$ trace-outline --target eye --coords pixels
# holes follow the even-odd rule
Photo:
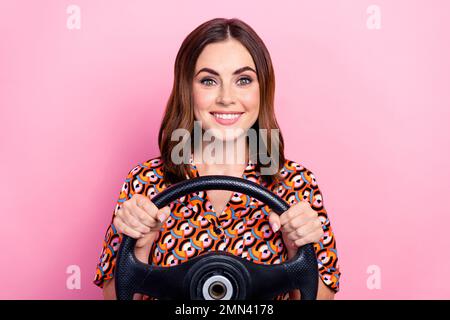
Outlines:
[[[202,78],[204,79],[200,80],[200,83],[207,86],[212,86],[213,84],[214,82],[215,84],[215,80],[211,78]]]
[[[238,82],[241,85],[247,85],[251,83],[252,81],[252,79],[248,77],[243,77],[239,79]]]

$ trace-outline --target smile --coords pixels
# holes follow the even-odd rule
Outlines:
[[[236,123],[243,113],[243,112],[224,113],[212,112],[211,113],[219,124],[226,125],[231,125],[235,123]]]

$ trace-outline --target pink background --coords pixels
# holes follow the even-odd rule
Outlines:
[[[449,198],[450,43],[448,39],[450,6],[448,1],[349,1],[239,1],[213,2],[185,1],[108,1],[77,0],[71,1],[11,1],[0,1],[0,93],[1,211],[0,299],[102,299],[101,290],[92,284],[103,237],[127,172],[137,164],[158,155],[157,134],[164,106],[170,92],[175,55],[185,36],[202,22],[217,17],[238,17],[250,24],[264,40],[272,56],[277,77],[276,110],[285,137],[288,158],[304,164],[316,174],[336,237],[342,271],[340,299],[450,298],[448,279],[450,260],[447,228],[450,221]],[[81,290],[66,289],[66,267],[77,264],[81,269]],[[81,30],[68,30],[66,9],[71,3],[81,7]],[[372,4],[380,5],[381,30],[368,30],[366,8]],[[381,289],[370,290],[366,284],[370,264],[381,267]]]

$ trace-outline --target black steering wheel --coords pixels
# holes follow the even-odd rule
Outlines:
[[[239,300],[272,299],[279,294],[296,289],[300,290],[302,300],[311,300],[316,299],[318,287],[318,270],[316,254],[312,244],[308,244],[299,248],[296,256],[282,264],[267,265],[254,263],[229,253],[220,251],[212,251],[202,254],[176,266],[166,267],[155,266],[143,263],[136,258],[134,251],[136,240],[124,234],[116,262],[115,281],[116,295],[119,300],[132,300],[134,293],[140,293],[162,300]],[[251,181],[229,176],[211,175],[185,180],[175,184],[153,197],[152,201],[157,208],[162,208],[181,197],[196,192],[208,190],[227,190],[246,194],[268,205],[276,214],[282,214],[290,207],[283,199],[257,184]]]

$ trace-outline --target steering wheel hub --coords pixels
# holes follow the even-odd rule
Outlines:
[[[191,267],[185,279],[185,285],[189,287],[190,295],[190,299],[195,300],[236,300],[243,299],[246,295],[249,276],[245,266],[231,256],[212,255],[203,259],[199,259],[198,262]]]
[[[233,289],[230,281],[226,277],[216,275],[210,278],[209,277],[203,286],[203,297],[206,300],[228,300],[232,297]]]

